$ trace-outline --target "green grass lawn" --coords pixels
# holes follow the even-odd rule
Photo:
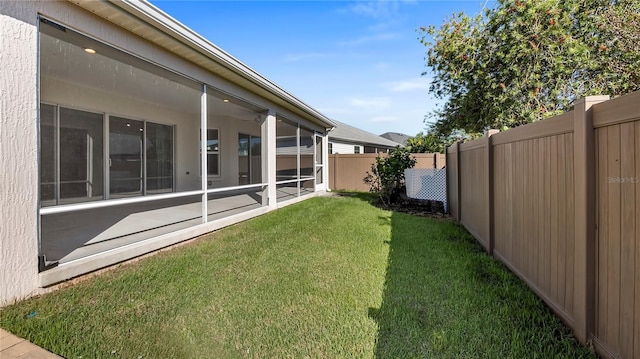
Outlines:
[[[0,310],[0,326],[66,358],[324,358],[360,357],[397,358],[538,358],[593,357],[588,349],[577,344],[570,333],[529,289],[501,265],[486,255],[465,230],[449,220],[433,220],[381,210],[370,205],[365,194],[354,197],[314,198],[205,236],[194,242],[118,268],[77,284],[40,297],[26,300]]]

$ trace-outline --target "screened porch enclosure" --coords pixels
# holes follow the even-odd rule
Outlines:
[[[268,183],[267,156],[269,145],[266,140],[268,109],[120,50],[45,19],[40,22],[39,203],[40,226],[39,247],[42,270],[200,225],[269,206],[269,185],[276,187],[274,203],[296,198],[315,191],[317,164],[316,133],[287,118],[286,149],[281,148],[278,129],[270,151],[285,152],[286,161],[277,156],[278,175],[275,183]],[[276,116],[271,114],[270,121],[276,121]]]

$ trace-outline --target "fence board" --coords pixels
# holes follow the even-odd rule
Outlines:
[[[483,245],[489,251],[488,225],[489,221],[488,214],[488,186],[486,173],[488,160],[485,155],[487,138],[476,141],[484,141],[486,145],[472,141],[466,150],[460,145],[460,171],[470,175],[460,176],[460,188],[461,204],[464,209],[461,213],[461,222]]]
[[[541,288],[546,292],[544,293],[548,295],[550,286],[551,270],[551,222],[552,220],[551,213],[551,159],[552,155],[549,150],[551,142],[549,137],[544,138],[545,154],[544,181],[544,207],[545,215],[544,222],[545,234],[544,236],[545,256],[543,264],[544,266],[544,275]]]
[[[516,169],[515,176],[517,180],[516,185],[515,200],[516,198],[516,208],[514,214],[514,218],[517,228],[514,252],[515,264],[523,274],[527,275],[527,270],[525,260],[527,254],[525,244],[525,236],[526,230],[524,222],[526,218],[525,211],[525,177],[529,174],[525,172],[524,166],[525,162],[523,160],[525,156],[524,151],[524,144],[526,142],[518,142],[514,144],[516,149]]]
[[[635,289],[634,312],[634,327],[633,331],[634,335],[634,341],[633,358],[640,358],[640,188],[635,187],[635,203],[636,205],[634,210],[635,226],[635,236],[633,237],[635,240]],[[635,148],[634,154],[635,154],[635,179],[640,179],[640,150],[640,121],[635,121],[635,136],[634,140]]]
[[[635,241],[630,239],[635,238],[635,181],[625,181],[620,185],[621,197],[621,207],[620,264],[620,324],[619,328],[620,338],[620,353],[622,357],[631,358],[633,354],[634,317],[625,313],[634,313],[634,275],[635,265],[634,261],[635,251]],[[635,179],[634,123],[628,122],[620,125],[620,176],[624,179]]]
[[[546,249],[547,247],[543,238],[547,238],[544,224],[548,211],[545,210],[545,189],[544,185],[545,173],[545,164],[547,160],[546,153],[547,150],[545,138],[538,138],[538,154],[539,162],[537,170],[537,181],[538,195],[536,199],[538,207],[538,217],[536,225],[538,234],[536,238],[538,245],[539,255],[537,283],[544,283],[546,265],[545,258],[547,258]]]
[[[566,205],[567,201],[562,198],[557,201],[558,209],[558,249],[557,256],[558,260],[557,285],[555,291],[558,302],[566,309],[565,284],[566,262],[566,246],[567,242],[566,229]],[[568,135],[564,134],[559,136],[558,147],[558,163],[557,194],[564,195],[569,192],[566,187],[566,158],[565,145]]]
[[[618,347],[619,334],[618,332],[619,304],[619,293],[617,289],[620,285],[620,274],[619,270],[620,256],[619,250],[620,246],[620,189],[619,185],[609,185],[608,191],[609,195],[607,202],[608,206],[607,212],[610,226],[608,227],[607,238],[607,251],[608,255],[606,273],[607,284],[609,288],[606,309],[607,323],[605,335],[607,343],[614,348]],[[619,145],[620,139],[619,125],[609,126],[607,133],[607,142],[613,145],[609,147],[607,162],[608,172],[607,170],[608,177],[620,178],[620,149]]]
[[[566,193],[570,196],[572,200],[566,202],[567,209],[566,226],[567,231],[566,263],[565,293],[566,303],[566,310],[573,318],[574,314],[574,269],[575,237],[574,233],[575,215],[575,201],[573,188],[574,182],[574,159],[573,155],[574,147],[573,142],[574,138],[573,135],[567,135],[565,141],[567,176],[567,182]]]
[[[375,159],[379,156],[384,157],[388,155],[383,153],[378,154],[366,153],[364,154],[333,154],[329,155],[329,188],[335,190],[346,190],[368,192],[369,188],[363,181],[366,173],[371,171],[371,165],[375,164]],[[446,160],[441,158],[439,163],[437,155],[444,156],[440,154],[426,153],[411,154],[416,160],[415,168],[435,168],[436,165],[443,165],[440,168],[444,167]]]
[[[539,231],[540,227],[538,224],[540,220],[539,189],[538,172],[540,157],[537,152],[538,151],[540,139],[537,138],[530,141],[531,145],[530,160],[531,166],[530,173],[532,174],[531,191],[531,211],[532,221],[530,225],[532,230],[530,239],[532,247],[532,252],[531,277],[534,282],[539,283],[540,279],[539,264],[542,258],[541,251],[541,246],[538,240],[540,233]]]
[[[525,194],[523,194],[525,201],[524,205],[525,219],[524,228],[526,229],[524,238],[526,249],[525,263],[527,270],[526,275],[535,282],[536,280],[534,275],[535,271],[535,267],[534,262],[537,248],[535,238],[533,235],[533,231],[535,227],[532,212],[534,198],[532,194],[534,186],[533,173],[533,161],[528,159],[533,159],[532,153],[533,151],[533,139],[525,141],[525,159],[524,164],[527,175],[525,178]]]
[[[603,210],[608,200],[608,188],[607,179],[608,175],[607,168],[608,149],[607,136],[607,128],[604,128],[596,130],[597,138],[598,162],[597,161],[598,173],[597,177],[598,181],[598,228],[599,234],[597,238],[598,245],[597,254],[597,289],[596,308],[607,308],[607,282],[602,273],[606,273],[607,262],[608,258],[607,253],[607,243],[605,239],[607,236],[609,220],[606,210]],[[606,321],[606,310],[598,309],[598,314],[596,318],[596,335],[603,336],[606,331],[607,324]]]
[[[557,151],[558,153],[557,136],[552,136],[550,139],[551,143],[550,150],[550,179],[549,183],[550,189],[550,201],[554,201],[550,205],[550,246],[550,269],[548,287],[548,293],[552,298],[557,300],[557,284],[558,262],[558,244],[559,240],[558,235],[558,209],[556,201],[559,195],[557,191],[558,174]]]
[[[459,206],[458,203],[459,194],[458,187],[458,154],[456,145],[452,145],[447,148],[447,156],[446,160],[447,164],[447,191],[448,189],[447,197],[449,202],[448,206],[450,214],[458,220],[460,220],[458,213]]]
[[[445,167],[446,165],[446,154],[442,154],[438,153],[434,155],[436,155],[436,168],[440,169]]]

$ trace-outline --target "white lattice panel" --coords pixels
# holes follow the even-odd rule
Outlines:
[[[408,169],[404,171],[405,177],[407,196],[411,198],[429,200],[439,201],[443,202],[445,211],[447,211],[447,203],[446,172],[446,168],[440,169]]]

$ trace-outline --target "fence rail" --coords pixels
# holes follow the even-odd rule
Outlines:
[[[575,101],[574,110],[558,116],[466,143],[450,146],[446,152],[449,207],[453,216],[494,256],[525,281],[574,331],[578,339],[584,343],[592,342],[598,353],[607,358],[640,358],[640,104],[640,91],[611,100],[604,96],[592,96]]]

